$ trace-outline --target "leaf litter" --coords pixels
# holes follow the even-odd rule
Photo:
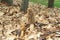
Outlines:
[[[23,14],[20,10],[19,6],[18,5],[14,6],[7,6],[3,4],[0,3],[0,40],[60,40],[60,8],[56,8],[52,9],[54,8],[50,9],[52,8],[47,8],[46,6],[39,4],[35,4],[30,2],[29,5],[28,9],[26,14]]]

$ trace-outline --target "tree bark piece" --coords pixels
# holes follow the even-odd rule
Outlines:
[[[25,13],[27,12],[28,4],[29,0],[22,0],[21,7],[21,9],[19,9]]]
[[[54,8],[54,0],[48,0],[48,8]]]

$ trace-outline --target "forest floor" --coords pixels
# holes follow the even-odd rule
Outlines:
[[[47,6],[41,5],[40,4],[38,5],[39,4],[29,3],[29,7],[26,14],[23,14],[23,12],[21,12],[19,6],[18,5],[16,6],[7,6],[3,4],[0,4],[0,40],[60,40],[60,8],[56,8],[52,9],[54,8],[51,9],[46,7]],[[28,24],[31,22],[27,21],[31,19],[28,18],[29,16],[28,17],[29,13],[33,14],[33,16],[30,15],[30,17],[34,17],[35,18],[31,20],[35,20],[32,22],[35,24]]]

